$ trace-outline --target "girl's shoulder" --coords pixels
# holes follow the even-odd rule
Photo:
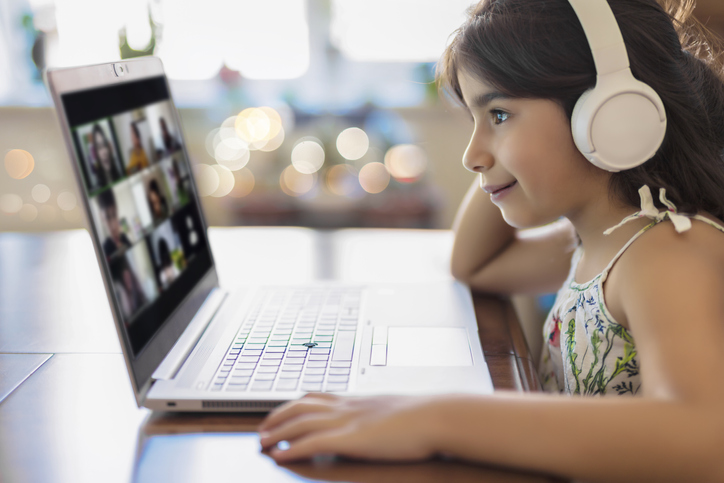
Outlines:
[[[669,221],[663,221],[658,223],[641,236],[629,249],[633,256],[627,257],[631,262],[650,263],[663,260],[672,261],[678,258],[685,260],[705,260],[712,264],[724,263],[724,222],[706,213],[702,213],[694,217],[689,218],[691,222],[691,227],[678,232],[673,223]]]
[[[624,326],[628,325],[625,307],[640,303],[665,305],[686,300],[690,304],[705,303],[713,297],[720,297],[724,292],[724,223],[711,216],[702,214],[709,221],[719,225],[722,229],[697,219],[691,219],[691,229],[678,233],[671,221],[660,222],[641,235],[623,254],[611,270],[606,289],[606,298],[612,313]]]

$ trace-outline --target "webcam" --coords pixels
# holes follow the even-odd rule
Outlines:
[[[127,73],[128,69],[126,65],[122,64],[113,64],[114,74],[118,77],[124,76]]]

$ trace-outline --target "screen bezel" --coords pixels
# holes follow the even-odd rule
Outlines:
[[[172,111],[179,133],[185,159],[189,160],[181,122],[160,59],[152,56],[138,59],[96,65],[59,69],[48,69],[45,73],[45,79],[52,96],[81,198],[86,225],[91,236],[117,332],[138,405],[142,405],[151,383],[151,376],[174,345],[212,290],[218,287],[218,278],[207,234],[207,227],[194,178],[190,177],[193,202],[196,206],[201,225],[201,232],[210,262],[208,269],[140,352],[134,356],[125,328],[122,315],[114,296],[110,273],[106,265],[104,252],[96,230],[92,228],[94,223],[79,164],[76,158],[73,136],[61,97],[66,94],[103,87],[107,87],[162,76],[167,88]],[[125,75],[117,76],[118,66],[124,66]]]

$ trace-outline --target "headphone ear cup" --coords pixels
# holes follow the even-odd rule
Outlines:
[[[586,158],[599,168],[613,172],[634,168],[642,164],[655,155],[664,138],[666,129],[666,117],[663,104],[655,91],[629,74],[629,78],[599,79],[598,85],[593,89],[586,91],[577,102],[572,117],[572,132],[576,145]]]
[[[571,120],[572,134],[576,145],[579,151],[590,160],[590,155],[594,150],[589,134],[590,132],[590,108],[588,105],[588,100],[593,92],[593,88],[585,91],[579,98],[574,107]]]

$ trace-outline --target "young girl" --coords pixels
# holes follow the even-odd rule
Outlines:
[[[455,224],[452,273],[476,290],[506,294],[560,292],[546,323],[541,378],[549,394],[452,395],[424,397],[346,398],[315,393],[274,410],[260,427],[262,444],[278,462],[329,454],[371,459],[415,460],[443,454],[470,460],[546,472],[587,481],[724,481],[724,184],[724,91],[719,64],[710,46],[702,42],[696,24],[688,17],[693,6],[653,0],[608,0],[625,40],[633,76],[650,85],[662,99],[668,119],[664,142],[653,157],[639,167],[612,174],[593,165],[575,147],[570,126],[573,107],[582,93],[596,84],[596,67],[583,29],[568,0],[484,0],[474,8],[445,53],[440,76],[473,115],[474,130],[462,163],[479,177],[466,196]],[[291,443],[285,451],[275,446],[280,440]]]

